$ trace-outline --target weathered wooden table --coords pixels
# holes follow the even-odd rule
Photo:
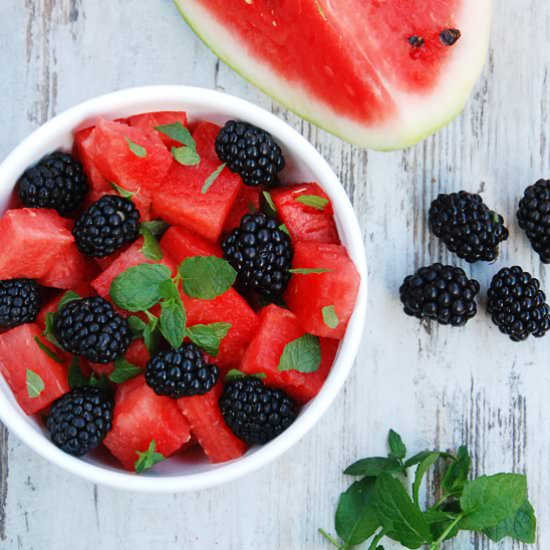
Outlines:
[[[496,4],[493,38],[488,66],[464,114],[439,134],[411,150],[383,154],[359,150],[307,124],[280,107],[219,62],[187,28],[170,0],[0,0],[0,157],[4,157],[28,133],[55,114],[87,98],[116,89],[143,84],[182,83],[220,89],[243,97],[270,109],[304,134],[328,158],[353,200],[368,249],[370,280],[368,324],[355,370],[335,405],[303,441],[271,466],[225,487],[193,494],[150,496],[122,493],[88,484],[43,461],[0,427],[0,548],[34,550],[143,550],[155,547],[166,549],[308,549],[328,547],[317,533],[318,526],[332,528],[335,502],[343,484],[342,469],[357,457],[384,452],[385,437],[390,426],[402,433],[411,450],[467,444],[475,455],[475,473],[528,472],[530,494],[538,513],[540,527],[537,549],[550,549],[550,337],[516,345],[501,335],[483,310],[465,329],[428,326],[402,315],[398,295],[399,283],[410,270],[437,260],[459,263],[430,235],[426,225],[426,209],[438,192],[464,189],[482,192],[489,204],[504,214],[512,233],[496,265],[465,266],[485,287],[500,265],[520,264],[540,277],[544,288],[550,292],[549,269],[538,261],[515,222],[515,207],[524,187],[540,177],[550,177],[550,9],[546,0],[501,0]],[[489,548],[493,545],[475,537],[463,537],[448,548]],[[508,542],[498,548],[521,548]]]

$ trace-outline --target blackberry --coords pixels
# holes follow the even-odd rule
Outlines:
[[[238,273],[238,281],[243,287],[254,290],[263,295],[275,299],[283,293],[288,283],[290,276],[289,270],[293,254],[289,236],[278,228],[277,221],[263,213],[244,215],[239,227],[233,230],[222,242],[222,247],[225,257]]]
[[[168,351],[161,351],[152,358],[147,365],[145,376],[147,384],[154,390],[157,395],[162,395],[177,399],[185,396],[202,395],[210,391],[218,380],[219,374],[219,367],[207,363],[198,347],[191,343],[187,343],[176,349],[172,349]]]
[[[488,303],[487,308],[494,322],[503,333],[508,335],[512,340],[518,342],[526,339],[530,334],[536,337],[542,337],[550,328],[550,308],[546,301],[545,293],[540,289],[540,282],[520,267],[516,266],[509,268],[502,268],[493,278],[488,293]]]
[[[33,322],[39,313],[41,302],[38,286],[32,279],[13,279],[0,281],[0,328],[11,328],[26,323]]]
[[[53,443],[67,453],[77,457],[82,456],[99,445],[103,440],[112,427],[113,411],[113,402],[99,387],[85,386],[72,390],[55,401],[52,406],[46,422]]]
[[[449,250],[471,263],[481,260],[486,261],[493,261],[498,256],[498,244],[507,239],[510,234],[504,224],[503,217],[491,210],[484,204],[480,195],[461,191],[457,193],[441,194],[432,202],[429,212],[429,223],[432,232],[443,241]]]
[[[550,180],[543,180],[541,179],[526,189],[523,197],[520,201],[517,216],[519,226],[525,231],[530,242],[534,250],[539,254],[540,258],[543,263],[550,263]]]
[[[68,302],[54,317],[54,330],[56,338],[63,349],[68,352],[83,357],[92,362],[105,364],[115,360],[125,353],[131,341],[131,334],[129,325],[126,319],[117,313],[109,302],[102,297],[96,296],[76,300]]]
[[[99,258],[111,255],[117,250],[137,239],[139,235],[139,212],[131,200],[115,195],[105,195],[83,212],[76,221],[73,229],[73,233],[77,247],[85,255]]]
[[[88,182],[81,163],[68,154],[57,151],[46,156],[36,165],[26,170],[17,182],[17,190],[22,203],[28,207],[54,208],[62,215],[67,215],[81,205],[89,189]]]
[[[231,171],[239,174],[247,186],[272,185],[277,181],[279,172],[284,168],[285,162],[281,149],[268,132],[247,123],[229,120],[220,131],[216,139],[215,146],[216,152],[221,161],[226,163]]]
[[[297,417],[297,406],[287,395],[283,390],[266,387],[262,381],[253,377],[247,377],[228,382],[225,386],[223,393],[219,401],[221,412],[227,424],[236,436],[249,444],[265,444],[273,439],[289,427]]]
[[[475,298],[481,288],[477,280],[469,279],[463,270],[459,268],[436,263],[428,267],[422,267],[416,273],[405,278],[399,292],[406,314],[420,319],[425,318],[435,320],[444,325],[462,326],[477,313]]]

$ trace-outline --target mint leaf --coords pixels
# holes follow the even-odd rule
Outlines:
[[[172,147],[171,152],[174,159],[180,164],[184,166],[194,166],[200,163],[201,159],[197,152],[193,149],[189,147],[185,146],[179,147]]]
[[[293,268],[288,270],[290,271],[288,272],[295,274],[307,275],[312,274],[321,274],[330,272],[333,270],[321,268]]]
[[[427,450],[418,453],[405,461],[404,466],[405,468],[409,468],[416,465],[420,463],[429,455],[436,451]],[[441,457],[450,459],[454,460],[456,458],[452,454],[444,452],[438,452]]]
[[[221,322],[217,322],[208,325],[198,324],[187,328],[187,335],[192,342],[202,349],[209,355],[213,357],[217,357],[221,342],[228,332],[232,325],[231,323]]]
[[[142,373],[142,369],[123,358],[118,358],[114,363],[114,370],[108,377],[111,382],[118,384],[125,382],[137,376]]]
[[[248,377],[254,377],[262,380],[266,379],[267,375],[263,372],[252,374],[247,374],[242,372],[237,369],[232,369],[227,372],[225,378],[225,382],[229,382],[235,380]]]
[[[432,541],[432,536],[427,522],[421,511],[411,500],[402,484],[387,473],[382,473],[377,479],[375,485],[375,499],[377,503],[377,516],[384,529],[386,535],[408,548],[417,548]]]
[[[116,192],[122,197],[131,200],[132,198],[136,193],[137,192],[132,192],[125,189],[119,186],[113,182],[111,182],[111,185]]]
[[[140,318],[136,316],[131,316],[127,319],[134,339],[141,337],[146,326],[146,323]]]
[[[416,469],[415,476],[412,488],[413,501],[419,506],[419,494],[422,482],[425,475],[428,470],[441,456],[439,452],[431,452],[423,458]]]
[[[145,148],[142,146],[132,141],[130,138],[126,137],[126,140],[128,144],[128,146],[131,152],[136,156],[140,158],[144,158],[147,156],[147,152]]]
[[[110,388],[109,381],[105,374],[102,374],[98,377],[95,372],[92,372],[87,384],[94,387],[98,387],[104,390],[108,390]]]
[[[78,300],[82,297],[75,292],[70,290],[67,290],[63,295],[60,300],[58,304],[57,309],[58,312],[67,304],[72,301]]]
[[[226,260],[213,256],[198,256],[185,259],[179,268],[179,272],[182,278],[182,286],[187,295],[193,298],[211,300],[225,293],[234,284],[237,274],[233,268]]]
[[[168,279],[164,281],[159,285],[159,293],[162,298],[167,300],[172,299],[181,301],[180,293],[176,284],[174,280]]]
[[[460,498],[460,505],[465,517],[460,524],[461,529],[473,530],[477,531],[493,527],[513,514],[522,506],[527,498],[527,485],[525,476],[517,474],[498,474],[491,476],[482,476],[465,484],[462,496]]]
[[[68,369],[68,382],[71,389],[82,387],[88,385],[88,380],[82,372],[79,359],[76,357],[74,357]]]
[[[149,469],[156,464],[164,460],[165,458],[162,454],[155,451],[156,443],[154,438],[149,445],[148,449],[144,452],[136,451],[138,458],[134,465],[136,473],[141,473]]]
[[[188,129],[180,122],[176,122],[169,124],[157,126],[156,125],[155,129],[163,134],[176,141],[192,149],[192,150],[196,150],[196,144],[194,139]]]
[[[226,166],[226,163],[223,163],[217,167],[208,177],[205,181],[201,190],[201,194],[206,194],[210,188],[216,180]]]
[[[500,522],[494,527],[488,528],[483,531],[485,535],[495,542],[499,542],[506,537],[510,537],[514,539],[528,544],[532,544],[536,542],[536,519],[534,510],[531,504],[526,500],[516,512]]]
[[[158,319],[154,316],[145,327],[143,331],[143,336],[145,345],[148,351],[151,356],[155,355],[158,349],[158,335],[157,331],[158,323]]]
[[[152,233],[146,226],[142,224],[139,231],[144,239],[143,245],[140,250],[147,259],[155,261],[160,261],[163,257],[163,252],[158,241]]]
[[[457,516],[440,510],[427,509],[423,514],[425,519],[428,523],[434,540],[438,540],[444,536],[443,540],[447,540],[456,536],[460,529],[457,521]]]
[[[167,266],[160,264],[141,264],[136,266],[131,267],[116,277],[113,281],[110,288],[110,295],[116,305],[126,310],[134,312],[147,310],[157,303],[161,297],[159,293],[159,285],[164,281],[170,278],[170,271]]]
[[[33,398],[39,397],[45,387],[44,381],[42,379],[37,373],[27,368],[26,371],[26,385],[28,397]]]
[[[290,234],[288,229],[286,225],[284,224],[280,224],[282,225],[279,225],[278,229],[285,233],[286,235],[290,237]]]
[[[273,216],[277,213],[277,209],[271,195],[268,191],[263,191],[262,194],[264,198],[266,205],[268,213],[268,214]]]
[[[181,346],[186,333],[186,313],[183,305],[178,295],[178,300],[172,299],[161,301],[160,329],[161,333],[171,346],[176,349]]]
[[[336,532],[345,544],[351,546],[360,544],[373,535],[380,525],[376,512],[377,507],[374,488],[375,480],[371,478],[366,478],[355,482],[345,492],[341,494],[336,512],[335,521]]]
[[[329,305],[322,308],[322,315],[325,325],[332,329],[334,329],[338,326],[339,322],[335,309],[333,305]]]
[[[307,206],[312,207],[318,210],[323,211],[325,207],[329,202],[329,200],[323,197],[315,195],[302,195],[294,199],[298,202]]]
[[[447,493],[458,493],[462,491],[468,478],[471,462],[467,447],[462,446],[458,449],[456,458],[449,466],[441,482],[442,489]]]
[[[406,447],[400,435],[395,432],[394,430],[390,430],[388,438],[388,444],[390,451],[390,456],[399,459],[404,459],[406,455],[407,451]]]
[[[145,221],[141,223],[140,227],[145,227],[155,238],[159,239],[169,227],[169,224],[161,220],[153,220],[149,221]]]
[[[58,348],[62,349],[62,348],[57,339],[55,335],[54,323],[55,317],[55,313],[51,312],[48,312],[45,317],[45,328],[43,334],[47,341],[48,341]]]
[[[35,336],[35,341],[40,349],[51,359],[55,361],[60,364],[64,364],[66,362],[62,359],[47,346],[42,342],[38,336]]]
[[[344,470],[344,474],[349,475],[356,476],[377,477],[384,472],[393,473],[397,472],[401,470],[400,462],[396,458],[376,457],[372,457],[359,460],[348,467]]]
[[[279,361],[278,370],[281,371],[294,370],[304,373],[309,373],[317,371],[320,365],[321,357],[320,343],[319,338],[310,334],[304,334],[304,335],[286,344]]]

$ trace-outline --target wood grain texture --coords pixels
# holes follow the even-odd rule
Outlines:
[[[438,260],[461,265],[430,236],[426,224],[427,206],[439,192],[463,189],[480,191],[491,206],[504,214],[512,233],[496,265],[464,266],[485,287],[500,265],[520,264],[540,277],[544,288],[550,292],[550,279],[515,223],[515,206],[524,187],[541,176],[550,177],[549,77],[550,57],[550,10],[545,0],[498,0],[490,55],[486,71],[463,115],[435,136],[407,151],[383,154],[363,151],[344,143],[288,113],[215,59],[182,22],[170,0],[122,0],[101,3],[96,0],[5,0],[0,3],[0,158],[4,156],[28,133],[54,114],[87,98],[119,88],[143,84],[176,83],[212,87],[236,94],[272,110],[313,142],[334,167],[352,199],[363,230],[370,264],[369,319],[357,365],[338,401],[304,440],[270,467],[230,485],[193,494],[150,497],[128,494],[93,486],[49,465],[0,428],[0,547],[12,550],[145,550],[155,545],[167,549],[328,549],[316,531],[319,526],[331,529],[338,492],[345,486],[341,470],[356,458],[383,452],[386,433],[391,426],[403,435],[412,452],[429,447],[454,448],[465,442],[474,454],[474,473],[528,472],[530,494],[541,519],[537,550],[550,548],[550,422],[549,381],[550,338],[515,345],[499,334],[483,311],[463,330],[421,324],[401,314],[397,290],[404,275],[423,264]],[[496,546],[477,537],[462,536],[447,549],[518,549],[524,546],[507,542]]]

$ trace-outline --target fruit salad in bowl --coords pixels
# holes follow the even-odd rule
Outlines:
[[[203,488],[233,479],[270,461],[298,440],[328,408],[349,372],[359,344],[365,314],[366,268],[360,230],[347,197],[327,163],[302,137],[272,115],[241,100],[216,92],[185,87],[158,87],[127,90],[92,100],[60,115],[36,131],[0,165],[3,212],[0,221],[0,416],[10,429],[45,458],[93,481],[135,490],[168,491]]]

